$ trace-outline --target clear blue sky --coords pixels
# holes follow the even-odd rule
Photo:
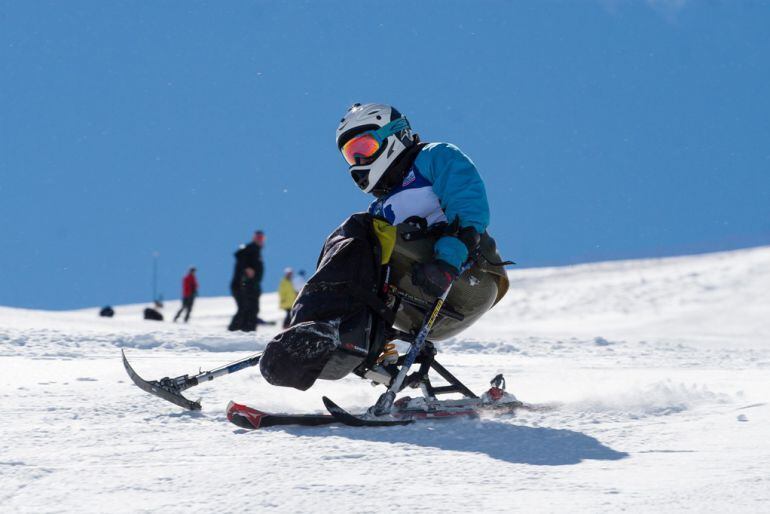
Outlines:
[[[349,104],[368,101],[392,103],[405,113],[424,140],[455,142],[475,161],[485,180],[492,209],[492,231],[505,255],[526,267],[710,251],[770,243],[770,2],[622,1],[507,2],[500,1],[290,2],[88,1],[48,2],[0,1],[0,305],[60,309],[151,300],[152,251],[160,252],[160,289],[168,299],[178,297],[181,278],[188,264],[198,265],[203,295],[226,295],[235,249],[259,227],[267,231],[265,290],[275,289],[284,265],[312,269],[324,236],[351,212],[363,210],[370,201],[352,182],[334,144],[335,125]]]

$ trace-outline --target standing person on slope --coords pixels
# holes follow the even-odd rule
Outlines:
[[[264,231],[258,230],[254,234],[252,241],[235,252],[236,263],[231,283],[231,291],[237,306],[237,310],[227,330],[234,331],[255,331],[258,323],[259,305],[259,300],[261,293],[261,282],[264,271],[264,266],[261,253],[265,240]]]
[[[457,147],[448,143],[423,143],[417,134],[413,133],[407,119],[395,108],[381,104],[354,104],[340,121],[336,133],[337,146],[348,164],[351,176],[361,190],[376,197],[368,212],[395,225],[416,217],[424,219],[428,226],[443,224],[443,234],[434,245],[434,260],[425,264],[414,264],[411,281],[427,294],[439,297],[457,275],[468,256],[479,244],[480,236],[488,227],[490,214],[484,184],[473,162]]]
[[[293,269],[289,267],[284,269],[284,276],[280,282],[278,287],[279,301],[280,308],[286,312],[282,327],[285,329],[289,327],[291,318],[291,309],[297,297],[297,291],[294,286],[293,279]]]
[[[190,267],[187,274],[183,279],[182,305],[172,321],[176,322],[184,310],[186,313],[183,321],[187,323],[189,320],[195,297],[197,296],[198,290],[198,283],[195,275],[196,271],[196,267]]]

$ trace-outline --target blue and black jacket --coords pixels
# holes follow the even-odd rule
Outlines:
[[[473,162],[456,146],[446,143],[430,143],[422,147],[405,175],[401,184],[391,188],[386,195],[379,198],[370,205],[369,213],[384,219],[394,225],[401,223],[410,217],[417,216],[426,219],[429,225],[443,222],[450,223],[459,222],[459,228],[473,227],[480,235],[486,230],[490,219],[489,208],[484,183]],[[435,257],[459,269],[468,257],[468,247],[455,236],[444,236],[439,239],[434,247]]]

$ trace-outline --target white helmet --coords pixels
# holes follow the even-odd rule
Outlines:
[[[408,147],[413,147],[416,141],[406,118],[395,108],[381,104],[356,104],[349,108],[336,130],[336,138],[337,146],[350,166],[349,171],[353,179],[364,192],[371,193]],[[357,137],[365,134],[367,136],[362,138]]]

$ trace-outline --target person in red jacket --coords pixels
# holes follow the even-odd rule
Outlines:
[[[186,312],[184,322],[187,323],[190,317],[195,297],[197,296],[198,288],[198,284],[195,276],[196,268],[191,266],[188,273],[183,279],[182,306],[176,314],[173,321],[176,322],[184,310]]]

